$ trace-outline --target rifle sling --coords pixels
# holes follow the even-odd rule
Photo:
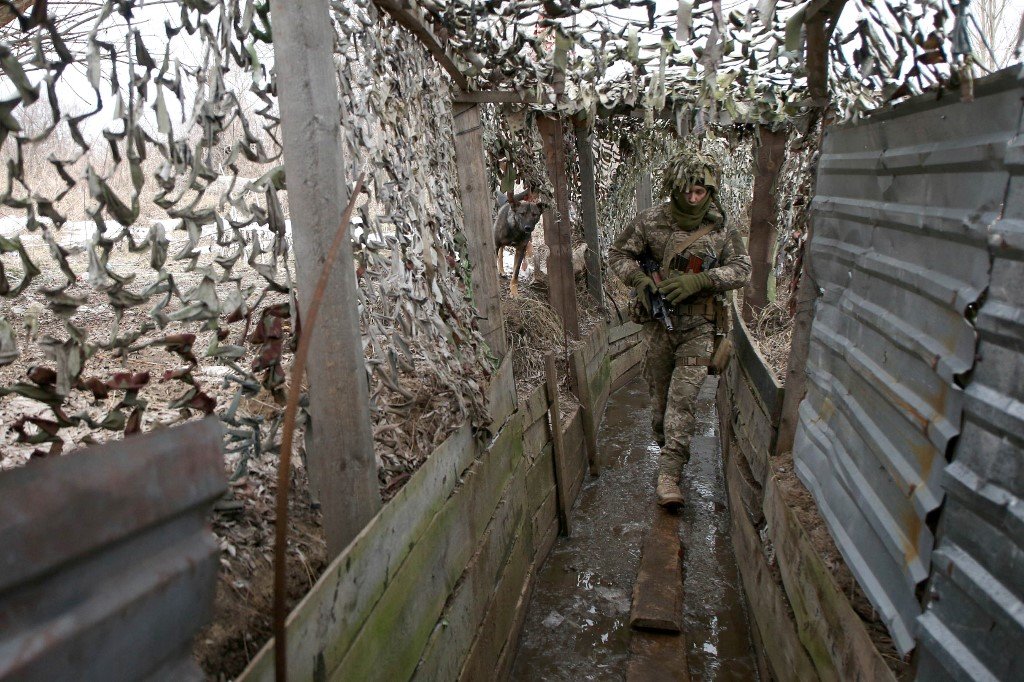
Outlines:
[[[692,234],[677,247],[669,249],[662,261],[661,267],[667,270],[673,258],[683,252],[702,237],[710,233],[716,226],[716,222],[708,221],[698,230]]]

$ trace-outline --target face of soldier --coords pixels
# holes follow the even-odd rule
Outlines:
[[[706,187],[702,185],[692,185],[688,190],[684,192],[684,196],[687,202],[691,205],[698,205],[703,202],[708,193],[708,191]]]

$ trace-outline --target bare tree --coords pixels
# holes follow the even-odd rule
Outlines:
[[[973,0],[969,6],[974,18],[971,27],[972,36],[975,40],[974,50],[984,67],[994,70],[1007,66],[1012,61],[1016,35],[1020,19],[1018,15],[1019,4],[1009,0]]]

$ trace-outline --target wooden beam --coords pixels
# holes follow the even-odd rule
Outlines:
[[[755,314],[764,309],[768,302],[768,283],[772,268],[772,256],[777,234],[777,208],[775,191],[778,175],[785,157],[788,134],[784,131],[773,131],[769,126],[759,126],[759,142],[756,155],[749,242],[748,249],[752,263],[752,277],[744,289],[743,308],[743,319],[749,324]]]
[[[479,323],[481,332],[487,341],[493,354],[499,358],[504,357],[507,348],[504,325],[500,304],[500,291],[496,261],[492,208],[496,200],[488,183],[482,135],[482,126],[479,104],[454,105],[455,147],[464,218],[464,228],[470,257],[473,301],[481,318]]]
[[[659,507],[655,507],[652,525],[643,543],[639,569],[634,586],[630,619],[631,627],[677,633],[682,632],[683,609],[684,605],[682,562],[682,548],[679,536],[679,525],[680,517]]]
[[[329,17],[328,0],[272,0],[275,36],[275,57],[279,80],[284,156],[296,259],[300,309],[307,307],[312,293],[348,198],[342,145],[341,116],[332,47],[334,38]],[[308,456],[311,482],[319,489],[329,559],[340,553],[381,507],[368,396],[368,386],[357,307],[358,292],[351,246],[346,239],[330,277],[309,355],[310,408],[312,434]]]
[[[537,118],[545,153],[548,173],[554,192],[555,205],[544,212],[544,222],[545,242],[549,249],[548,261],[549,301],[561,318],[566,334],[574,338],[579,338],[579,323],[574,276],[571,259],[571,228],[569,220],[569,204],[562,120],[548,116]]]
[[[810,8],[805,16],[806,40],[806,66],[808,77],[808,90],[811,99],[815,107],[826,107],[829,100],[828,77],[828,54],[830,38],[838,21],[839,16],[845,4],[845,0],[829,0],[817,8]]]
[[[461,72],[450,53],[429,26],[425,11],[412,0],[375,0],[376,5],[393,17],[397,23],[413,33],[420,41],[428,51],[449,75],[460,89],[467,90],[469,86],[468,78]]]
[[[600,308],[604,309],[603,279],[602,264],[597,214],[595,164],[591,131],[588,127],[577,123],[575,127],[575,140],[580,166],[581,204],[584,235],[587,246],[585,258],[588,291]]]

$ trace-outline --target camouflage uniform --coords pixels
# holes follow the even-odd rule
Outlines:
[[[679,227],[675,222],[668,202],[640,213],[615,241],[609,252],[609,267],[626,283],[641,269],[636,259],[649,247],[653,256],[662,266],[663,275],[684,270],[691,255],[707,261],[714,256],[715,266],[707,271],[714,288],[675,308],[672,318],[674,331],[669,332],[659,320],[644,324],[649,346],[644,369],[651,395],[652,425],[661,450],[659,473],[678,479],[689,456],[689,443],[695,427],[694,409],[696,397],[707,371],[707,363],[712,353],[714,326],[708,318],[693,309],[708,304],[714,294],[742,287],[749,278],[751,263],[742,239],[733,227],[722,228],[722,217],[712,209],[708,212],[700,228],[711,221],[716,227],[666,264],[665,257],[692,234]]]

